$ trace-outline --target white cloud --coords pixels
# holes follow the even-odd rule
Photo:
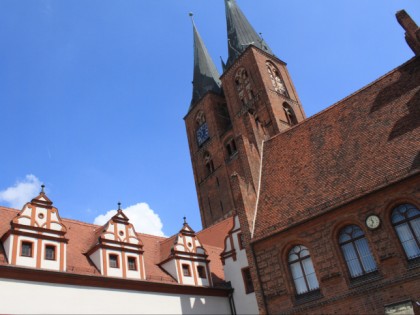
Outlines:
[[[8,203],[10,207],[18,209],[22,208],[24,204],[30,201],[39,194],[41,183],[39,179],[35,176],[31,174],[26,175],[25,179],[21,181],[17,181],[14,186],[9,187],[4,190],[0,191],[0,201],[4,201]]]
[[[155,235],[160,236],[164,236],[162,229],[163,225],[159,216],[151,209],[147,203],[138,203],[123,209],[122,209],[125,215],[129,218],[129,222],[133,224],[136,231],[142,233]],[[104,225],[110,218],[116,214],[116,210],[111,210],[98,216],[94,220],[94,224],[100,225]]]

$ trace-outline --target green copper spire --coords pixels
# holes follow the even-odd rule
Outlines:
[[[242,53],[249,45],[253,45],[268,53],[273,54],[270,48],[265,42],[257,33],[251,25],[237,4],[235,0],[225,0],[228,40],[228,47],[229,55],[227,63],[228,68]]]
[[[191,104],[189,110],[191,110],[198,100],[199,101],[208,91],[212,91],[216,93],[221,93],[221,83],[219,79],[220,76],[209,54],[207,49],[204,44],[192,18],[193,14],[190,13],[193,25],[194,41],[194,62],[193,87],[193,92]]]

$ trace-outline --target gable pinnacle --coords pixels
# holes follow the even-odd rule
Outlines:
[[[271,54],[273,54],[271,50],[264,40],[261,35],[259,36],[247,19],[237,4],[235,0],[225,0],[226,17],[227,21],[228,45],[228,49],[229,55],[227,63],[227,68],[237,59],[248,46],[253,45],[258,48]]]
[[[189,13],[192,23],[193,27],[194,45],[194,59],[193,82],[193,93],[191,103],[189,110],[190,111],[194,106],[206,93],[210,91],[214,92],[218,94],[221,92],[221,83],[219,79],[220,75],[214,63],[211,58],[207,49],[196,27],[193,17],[193,13]]]
[[[44,194],[45,193],[44,188],[45,190],[45,186],[43,183],[41,186],[41,192],[39,193]]]

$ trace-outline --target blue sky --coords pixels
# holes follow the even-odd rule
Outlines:
[[[0,159],[0,205],[16,206],[37,194],[41,182],[46,184],[48,194],[63,217],[90,222],[116,208],[118,200],[139,223],[137,231],[170,235],[180,230],[184,214],[193,228],[200,230],[201,224],[183,118],[190,103],[193,59],[193,38],[189,12],[194,12],[196,25],[220,71],[220,57],[227,59],[226,25],[223,0],[0,0],[0,109],[2,140]],[[278,57],[286,62],[306,112],[310,116],[338,101],[411,58],[413,54],[405,43],[403,30],[395,19],[395,12],[404,8],[420,24],[420,5],[418,1],[370,0],[323,0],[319,1],[237,0],[240,6],[256,30],[263,33],[263,37]]]

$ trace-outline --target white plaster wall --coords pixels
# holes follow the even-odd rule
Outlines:
[[[105,250],[106,254],[107,272],[107,276],[114,277],[121,277],[123,276],[122,271],[122,256],[120,252],[109,250]],[[118,256],[118,268],[111,268],[109,264],[109,256],[110,254],[114,254]]]
[[[98,249],[89,256],[89,257],[95,265],[97,269],[101,271],[101,274],[103,274],[102,262],[102,258],[101,251],[102,250]]]
[[[207,264],[195,262],[194,264],[195,272],[196,270],[197,280],[197,285],[202,286],[209,286],[209,283],[208,278],[200,278],[198,272],[197,268],[198,266],[202,266],[204,268],[206,275],[206,277],[208,277],[206,265]]]
[[[162,268],[167,272],[174,278],[179,282],[179,278],[176,265],[176,260],[172,259],[174,260],[171,260],[162,265]]]
[[[29,267],[36,267],[37,247],[37,240],[36,238],[32,238],[21,236],[14,236],[19,238],[18,239],[17,251],[16,260],[16,265],[24,266]],[[25,257],[20,255],[21,253],[21,249],[22,241],[29,241],[33,243],[32,250],[32,257]]]
[[[220,297],[193,296],[157,293],[136,292],[132,291],[103,289],[92,287],[85,287],[65,285],[56,285],[41,283],[0,279],[0,313],[17,314],[64,314],[178,314],[230,314],[228,298]],[[24,297],[25,303],[18,303],[15,297]]]
[[[11,257],[12,250],[13,238],[15,237],[14,235],[10,235],[5,241],[3,244],[3,245],[8,262],[10,263],[11,261],[12,255]]]
[[[126,269],[127,267],[126,274],[127,278],[134,279],[141,279],[142,275],[141,277],[140,261],[140,257],[139,255],[135,255],[130,253],[131,254],[126,254],[126,255],[125,259],[127,260],[126,263]],[[128,258],[131,257],[135,257],[136,259],[137,270],[129,270],[128,267]]]
[[[61,260],[60,253],[60,243],[58,242],[42,240],[41,257],[41,268],[55,270],[59,271],[60,267],[60,258]],[[54,245],[55,247],[55,260],[46,260],[45,257],[45,246],[48,245]]]
[[[230,281],[234,289],[233,296],[237,313],[240,314],[258,314],[258,310],[256,298],[255,293],[245,294],[245,287],[242,275],[241,269],[248,266],[248,263],[245,255],[245,260],[243,259],[243,255],[238,255],[241,253],[238,253],[237,260],[233,262],[233,258],[229,258],[225,260],[224,271],[226,281]]]
[[[180,259],[180,275],[182,278],[182,283],[184,284],[191,285],[195,285],[194,276],[194,270],[191,268],[197,268],[189,261]],[[183,275],[182,265],[184,264],[188,265],[190,266],[190,270],[191,276],[188,277]]]
[[[232,257],[225,259],[224,271],[225,279],[226,281],[230,281],[232,286],[234,289],[233,296],[237,313],[240,314],[258,314],[258,308],[255,293],[245,294],[245,286],[242,274],[242,269],[249,266],[245,249],[240,250],[239,243],[238,235],[241,231],[238,231],[232,234],[233,244],[234,248],[236,252],[236,261],[234,261]],[[235,218],[235,225],[234,230],[239,229],[239,219],[237,215]],[[230,246],[230,242],[228,238],[226,242],[229,248]]]

